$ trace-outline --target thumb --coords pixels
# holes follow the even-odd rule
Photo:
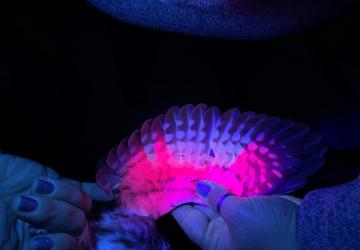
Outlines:
[[[208,204],[211,209],[222,217],[227,225],[231,226],[235,222],[234,218],[238,213],[240,207],[246,202],[245,199],[247,198],[239,198],[234,195],[224,196],[226,194],[230,192],[224,187],[220,185],[210,181],[203,180],[197,183],[195,188],[196,192],[204,202]]]
[[[85,182],[81,183],[81,188],[95,201],[103,201],[103,202],[107,201],[111,201],[113,198],[108,195],[95,183],[92,183]]]
[[[84,182],[79,182],[79,181],[66,178],[64,178],[62,179],[69,183],[70,183],[80,188],[88,195],[89,195],[92,200],[97,201],[111,201],[113,198],[106,194],[96,183]]]

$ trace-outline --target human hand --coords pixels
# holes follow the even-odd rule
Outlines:
[[[9,250],[17,249],[22,250],[35,249],[39,249],[43,250],[47,249],[51,250],[85,249],[78,241],[76,237],[82,234],[87,224],[86,215],[91,209],[92,204],[92,200],[107,201],[111,199],[93,183],[81,183],[77,181],[59,177],[58,173],[51,169],[33,161],[19,157],[4,154],[0,154],[0,249]],[[33,236],[41,232],[46,234],[39,236]]]
[[[195,205],[187,204],[179,207],[172,211],[173,216],[185,233],[192,241],[203,249],[212,250],[234,250],[253,249],[251,250],[264,249],[285,250],[297,249],[296,234],[296,226],[298,210],[300,200],[294,197],[288,196],[263,196],[243,197],[229,196],[224,199],[220,208],[220,215],[217,211],[217,202],[220,196],[228,192],[224,187],[208,181],[204,181],[197,183],[196,190],[199,195],[209,206]]]

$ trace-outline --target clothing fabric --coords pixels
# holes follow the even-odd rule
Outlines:
[[[299,212],[297,226],[298,244],[300,250],[311,250],[315,249],[319,250],[344,249],[360,249],[360,175],[357,179],[348,183],[330,188],[319,189],[309,192],[305,197],[301,203]]]
[[[278,36],[287,33],[295,27],[299,26],[303,26],[308,23],[308,19],[312,19],[316,15],[310,14],[309,17],[302,15],[295,16],[293,12],[284,10],[273,11],[264,7],[253,6],[258,1],[240,1],[242,7],[232,6],[227,6],[226,1],[180,0],[88,0],[91,4],[118,19],[137,25],[160,30],[199,36],[232,39],[261,39]],[[298,13],[301,7],[295,7]],[[236,0],[232,3],[236,6]],[[275,9],[280,9],[277,5]],[[314,9],[319,9],[314,7],[310,11]]]

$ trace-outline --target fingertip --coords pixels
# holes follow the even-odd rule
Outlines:
[[[189,223],[189,217],[190,219],[194,211],[195,210],[193,206],[189,204],[185,204],[178,207],[177,207],[171,211],[171,214],[175,219],[178,223],[179,225],[183,227],[184,225]]]
[[[170,212],[172,216],[176,219],[179,219],[185,215],[189,205],[186,204],[175,208]]]
[[[204,208],[198,207],[201,211],[206,212],[210,219],[220,215],[228,225],[232,223],[239,207],[244,202],[241,198],[231,194],[231,192],[223,186],[211,181],[206,180],[198,182],[199,188],[197,185],[197,191],[202,199],[205,199],[207,204],[208,204],[209,208]],[[201,192],[205,193],[205,195],[201,195]],[[209,212],[210,208],[212,211]]]
[[[217,183],[210,180],[207,180],[203,179],[205,180],[201,180],[195,185],[195,189],[200,196],[203,197],[207,197],[202,194],[205,194],[200,192],[203,191],[204,191],[206,196],[211,190],[225,190],[225,188],[221,185]]]
[[[56,186],[56,180],[53,179],[45,176],[43,176],[36,178],[32,183],[31,190],[32,194],[39,195],[48,195],[52,194],[55,190]]]
[[[209,182],[205,181],[200,181],[196,184],[195,189],[195,190],[197,194],[201,198],[206,200],[212,188],[212,186]]]
[[[45,235],[37,236],[36,236],[30,240],[29,245],[29,249],[32,250],[82,250],[86,249],[80,244],[76,238],[68,234],[62,233],[53,233]]]
[[[51,237],[47,236],[38,236],[33,238],[32,238],[30,242],[30,247],[29,245],[30,250],[50,250],[54,248],[54,241]]]
[[[201,180],[196,184],[195,189],[196,193],[203,199],[208,200],[211,198],[212,194],[216,193],[215,194],[227,192],[227,189],[221,185],[216,183],[212,181],[206,180]]]
[[[29,216],[29,213],[33,212],[38,208],[39,202],[36,197],[30,196],[21,195],[16,197],[15,197],[11,203],[11,208],[16,215],[19,216],[23,217],[25,215]]]

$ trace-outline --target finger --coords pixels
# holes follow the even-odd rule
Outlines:
[[[91,183],[83,182],[81,185],[82,189],[95,201],[111,201],[113,198],[108,195],[101,189],[99,187],[96,183]]]
[[[91,198],[80,188],[61,179],[54,179],[46,177],[41,177],[33,181],[32,188],[32,194],[36,195],[45,196],[56,200],[65,202],[73,205],[79,208],[87,213],[91,210],[92,202]]]
[[[196,192],[200,197],[200,198],[204,200],[215,213],[217,213],[217,204],[220,197],[229,192],[224,187],[215,183],[208,181],[200,181],[196,186]],[[232,226],[235,222],[234,218],[238,215],[240,207],[246,203],[246,198],[240,198],[233,195],[228,196],[222,201],[220,209],[220,214],[224,220],[227,225]]]
[[[63,180],[76,186],[79,187],[86,193],[95,201],[111,201],[113,198],[108,195],[95,183],[84,182],[80,182],[75,180],[64,178],[63,179]]]
[[[63,232],[71,234],[75,236],[79,235],[82,231],[86,222],[86,217],[83,211],[76,207],[64,202],[43,197],[35,196],[21,196],[15,198],[12,203],[11,207],[17,217],[37,227],[43,228],[51,232]]]
[[[79,242],[72,236],[67,234],[61,233],[57,233],[53,234],[50,234],[42,236],[37,236],[31,239],[29,243],[29,249],[32,250],[40,250],[38,249],[45,250],[85,250],[85,248],[79,244]]]
[[[200,205],[197,204],[193,205],[194,208],[199,210],[208,216],[209,219],[211,220],[215,219],[220,216],[220,215],[213,210],[213,209],[206,205]]]
[[[184,232],[189,238],[191,240],[196,244],[200,246],[202,241],[204,237],[210,221],[207,215],[192,206],[192,205],[186,204],[174,209],[171,213],[175,219]]]

